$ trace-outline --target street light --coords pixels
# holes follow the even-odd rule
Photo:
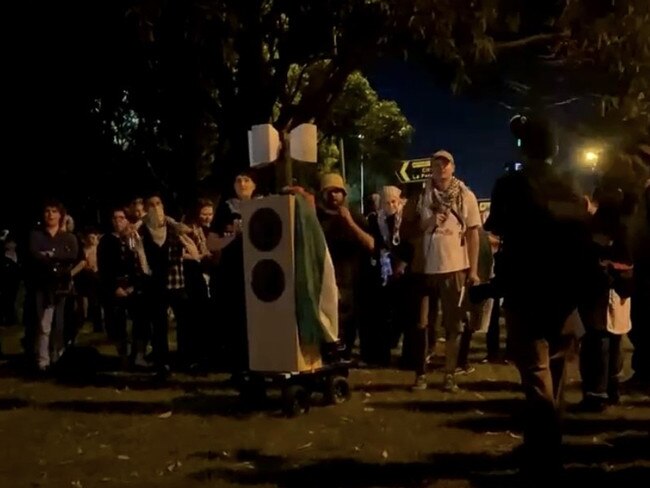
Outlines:
[[[602,148],[597,146],[587,146],[580,150],[578,158],[581,165],[588,168],[592,171],[596,170],[600,162],[602,153]]]

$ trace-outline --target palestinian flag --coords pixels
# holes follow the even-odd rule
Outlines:
[[[295,199],[295,237],[294,241],[295,261],[295,284],[296,316],[301,345],[319,345],[325,342],[335,342],[338,338],[338,290],[335,279],[334,267],[321,226],[314,209],[303,196],[297,195]]]

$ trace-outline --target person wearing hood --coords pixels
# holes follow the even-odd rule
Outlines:
[[[371,262],[373,273],[371,298],[377,305],[365,308],[370,311],[372,330],[368,335],[372,337],[369,357],[363,359],[367,362],[383,366],[389,366],[391,349],[397,346],[401,335],[406,329],[406,319],[408,312],[405,308],[410,303],[405,293],[409,293],[403,278],[410,266],[413,256],[413,247],[406,239],[402,239],[401,231],[404,207],[406,200],[402,197],[400,189],[394,186],[384,186],[380,194],[380,202],[376,211],[368,216],[369,229],[375,244]]]

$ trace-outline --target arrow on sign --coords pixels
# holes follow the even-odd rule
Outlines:
[[[479,211],[482,212],[489,212],[491,205],[491,201],[486,199],[480,199],[482,200],[478,200],[479,207]]]
[[[396,174],[401,183],[413,183],[427,180],[431,174],[431,162],[430,158],[422,158],[419,159],[403,161],[399,170]]]

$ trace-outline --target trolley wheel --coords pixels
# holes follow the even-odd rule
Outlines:
[[[239,395],[241,400],[244,405],[254,407],[263,405],[267,401],[266,387],[264,382],[256,379],[249,379],[241,384]]]
[[[308,413],[310,406],[310,395],[306,388],[300,385],[292,384],[294,385],[289,385],[283,389],[282,400],[282,409],[284,414],[288,417],[294,417]]]
[[[351,396],[351,389],[348,380],[342,376],[332,376],[327,378],[325,394],[325,399],[328,404],[340,404],[349,400]]]

